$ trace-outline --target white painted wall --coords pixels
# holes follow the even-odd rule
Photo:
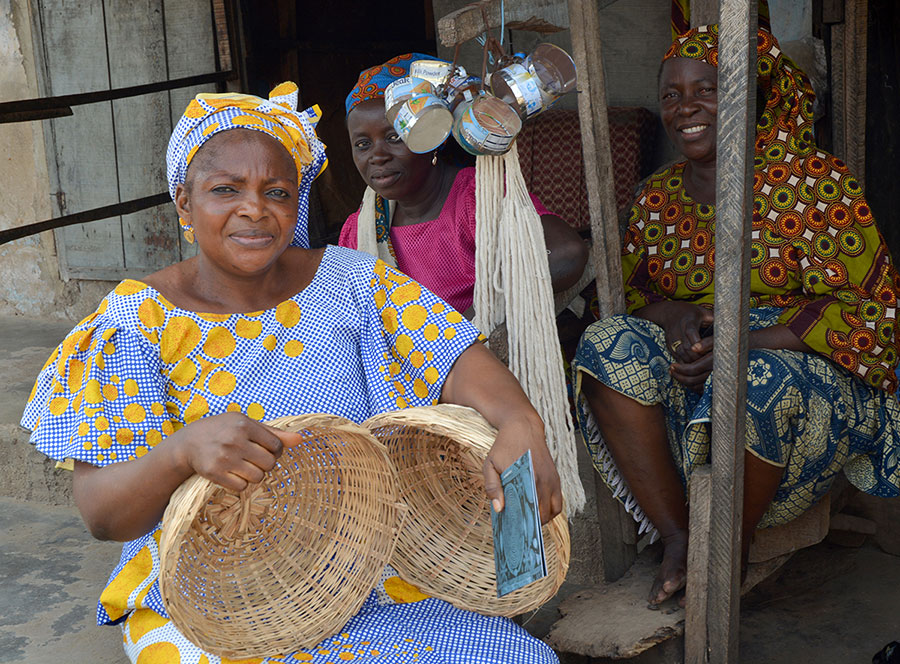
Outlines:
[[[65,284],[60,278],[52,231],[0,245],[0,315],[21,315],[59,319],[79,319],[90,313],[113,284],[106,282],[71,281]],[[3,203],[0,207],[0,228],[6,229],[48,219],[52,216],[51,195],[41,122],[0,124],[0,189]],[[40,97],[35,69],[29,1],[25,0],[0,0],[0,100],[5,101]]]

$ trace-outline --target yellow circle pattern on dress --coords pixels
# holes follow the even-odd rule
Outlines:
[[[39,418],[32,420],[36,432],[55,423],[75,420],[66,435],[72,456],[98,464],[140,457],[187,424],[207,416],[225,412],[241,412],[260,422],[279,414],[265,389],[249,390],[241,361],[251,357],[259,364],[251,380],[264,385],[269,378],[268,367],[286,363],[302,383],[276,382],[270,388],[273,395],[289,394],[305,382],[307,367],[321,365],[321,317],[301,315],[302,293],[272,309],[246,314],[193,314],[180,309],[141,282],[126,280],[66,339],[48,361],[45,387],[35,386],[34,399],[44,404]],[[377,261],[363,277],[365,285],[356,301],[376,344],[369,352],[366,389],[379,390],[379,410],[435,403],[440,394],[440,385],[450,367],[448,348],[457,355],[477,338],[477,332],[466,323],[466,340],[448,345],[448,339],[458,336],[457,322],[464,319],[403,274]],[[101,619],[117,620],[129,611],[156,601],[150,590],[155,578],[151,547],[140,548],[115,575],[101,598]],[[356,340],[359,331],[351,326],[363,324],[355,310],[342,322]],[[357,647],[342,642],[343,658],[332,654],[332,661],[351,661]],[[123,301],[130,307],[130,328],[119,328]],[[151,636],[135,633],[140,621],[129,623],[127,641]],[[141,658],[158,651],[143,648]],[[103,318],[109,308],[115,317]]]

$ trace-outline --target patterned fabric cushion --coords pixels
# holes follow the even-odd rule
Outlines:
[[[548,208],[579,230],[590,228],[590,220],[581,147],[580,125],[577,111],[569,109],[553,109],[525,124],[517,141],[521,166],[529,191],[538,196]],[[657,125],[654,114],[643,107],[610,107],[608,111],[616,203],[619,210],[626,208],[633,202],[635,188],[641,179],[642,165],[655,137]]]

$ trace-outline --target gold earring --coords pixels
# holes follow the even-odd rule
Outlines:
[[[433,157],[431,161],[432,165],[432,166],[436,166],[438,159],[438,154],[436,149],[433,154]]]

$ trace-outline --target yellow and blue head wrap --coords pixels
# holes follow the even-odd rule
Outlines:
[[[233,129],[248,129],[263,132],[278,140],[289,152],[297,168],[299,194],[297,223],[291,245],[308,247],[308,199],[312,182],[327,166],[324,144],[316,137],[315,126],[321,115],[316,106],[297,112],[298,89],[295,83],[285,82],[271,90],[268,101],[255,96],[234,93],[197,95],[190,103],[176,126],[170,139],[166,155],[168,188],[174,202],[177,185],[184,183],[187,171],[192,159],[203,144],[217,133]],[[183,220],[179,219],[188,240],[193,242],[193,231]]]

